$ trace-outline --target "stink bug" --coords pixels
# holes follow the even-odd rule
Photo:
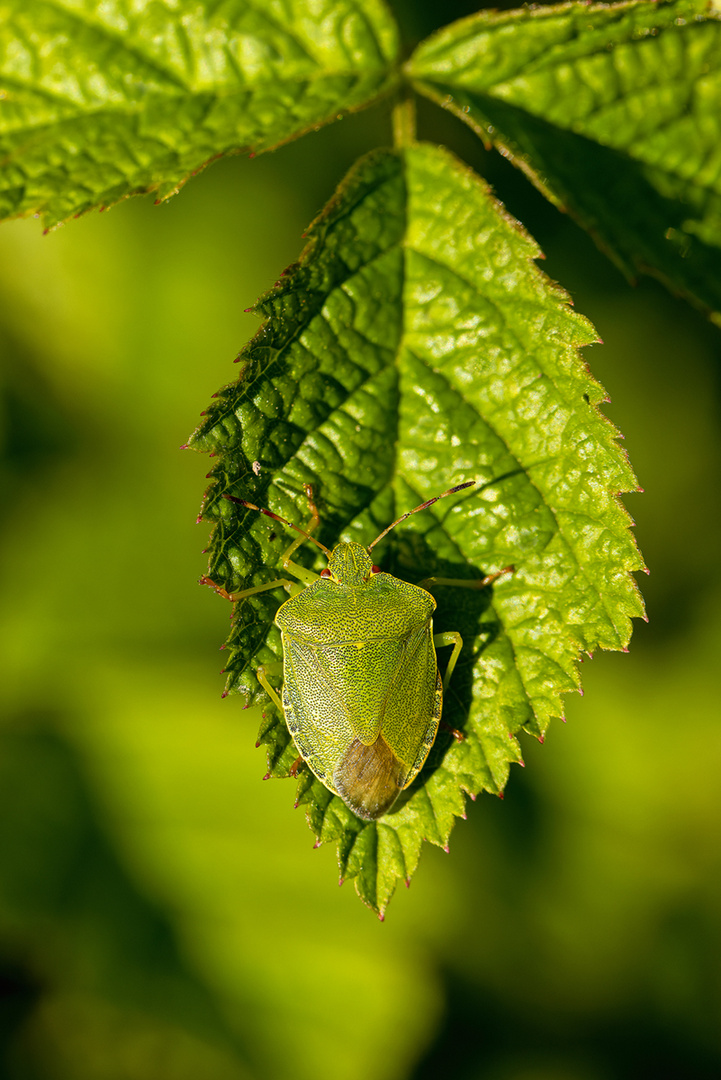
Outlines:
[[[410,785],[424,764],[438,731],[444,695],[463,644],[459,632],[433,634],[432,616],[437,603],[429,590],[437,584],[482,589],[513,568],[508,567],[485,578],[465,580],[428,578],[419,586],[399,580],[372,563],[371,551],[396,525],[442,498],[474,485],[476,480],[455,486],[404,514],[384,530],[367,548],[355,542],[340,542],[330,551],[310,534],[320,522],[309,485],[305,487],[313,514],[305,530],[265,509],[226,493],[226,499],[276,520],[300,534],[283,555],[282,568],[299,580],[280,579],[232,594],[205,578],[200,579],[233,602],[281,585],[292,594],[278,610],[274,619],[282,634],[283,662],[259,667],[256,677],[284,717],[300,756],[292,771],[304,760],[318,779],[359,817],[373,821],[390,810],[402,790]],[[325,552],[329,565],[318,575],[292,562],[294,551],[307,540]],[[437,668],[436,647],[454,646],[442,681]],[[283,670],[280,697],[269,678]]]

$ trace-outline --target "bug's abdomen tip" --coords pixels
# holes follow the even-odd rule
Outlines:
[[[393,753],[383,737],[379,736],[377,740],[369,746],[355,738],[333,773],[333,783],[340,796],[357,816],[369,821],[378,819],[389,810],[395,802],[402,788],[407,768]]]

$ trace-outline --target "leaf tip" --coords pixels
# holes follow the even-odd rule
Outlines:
[[[341,888],[344,883],[344,878],[341,876],[339,879],[338,884]]]
[[[271,774],[272,773],[268,772],[261,778],[265,781],[271,778]]]

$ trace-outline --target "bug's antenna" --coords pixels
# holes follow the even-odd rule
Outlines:
[[[404,514],[385,529],[368,547],[368,552],[390,532],[394,528],[400,523],[410,516],[427,508],[437,501],[449,495],[469,487],[473,486],[478,482],[474,480],[458,485],[427,501]]]
[[[258,512],[272,519],[281,523],[297,532],[306,539],[312,542],[323,551],[329,559],[332,552],[308,533],[297,526],[276,514],[266,509],[257,506],[238,497],[225,493],[223,498],[250,509]]]

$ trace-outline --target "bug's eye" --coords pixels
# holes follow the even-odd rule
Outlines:
[[[371,572],[374,574],[382,572],[380,567],[374,564],[373,566],[372,564]]]
[[[324,568],[320,573],[320,577],[323,578],[327,578],[331,577],[331,572],[328,568]]]

